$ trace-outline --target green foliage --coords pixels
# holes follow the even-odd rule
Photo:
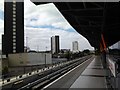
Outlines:
[[[83,53],[89,55],[90,54],[90,50],[88,49],[87,49],[83,51]]]
[[[2,74],[7,74],[8,72],[8,66],[4,66],[6,67],[3,67],[2,72]]]

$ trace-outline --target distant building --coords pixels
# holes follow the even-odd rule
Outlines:
[[[70,51],[70,49],[61,49],[61,53],[71,52]]]
[[[120,40],[118,43],[118,49],[120,49]]]
[[[2,50],[3,54],[17,53],[21,53],[24,52],[24,4],[23,0],[19,0],[20,1],[18,2],[17,2],[18,0],[6,0],[4,2],[4,35],[2,35]]]
[[[61,52],[60,51],[59,44],[59,36],[52,36],[51,39],[51,50],[52,54],[57,53]]]
[[[75,52],[79,52],[78,42],[77,41],[73,41],[75,42],[72,42],[72,51]]]
[[[120,49],[120,41],[118,41],[118,42],[114,44],[111,46],[109,47],[112,49]]]

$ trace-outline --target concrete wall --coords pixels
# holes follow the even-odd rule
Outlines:
[[[2,70],[4,71],[6,67],[7,69],[8,67],[8,57],[7,59],[6,55],[1,55],[0,58],[0,76],[1,78]]]
[[[38,65],[45,64],[45,58],[46,60],[46,64],[52,64],[52,58],[50,53],[19,53],[17,54],[9,54],[8,57],[9,62],[9,66],[20,66],[33,65]]]
[[[0,57],[0,77],[1,79],[2,69],[2,59]]]
[[[58,63],[64,62],[67,61],[67,58],[52,58],[52,60],[53,64]]]
[[[37,53],[39,54],[35,53],[30,53],[28,54],[28,58],[29,62],[28,65],[35,64],[33,65],[39,64],[37,65],[41,64],[45,64],[45,58],[46,60],[46,64],[51,64],[52,63],[52,59],[51,54],[47,53]]]

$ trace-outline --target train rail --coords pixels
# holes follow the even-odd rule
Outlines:
[[[31,89],[33,90],[40,89],[44,87],[58,78],[72,69],[76,67],[87,60],[91,58],[93,56],[89,55],[91,56],[82,57],[82,58],[69,61],[62,63],[60,63],[50,67],[44,68],[45,69],[40,72],[34,75],[33,75],[30,77],[22,79],[19,80],[6,85],[4,85],[2,89],[5,90],[7,88],[19,90],[31,90]]]

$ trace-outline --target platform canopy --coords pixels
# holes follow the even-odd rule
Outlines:
[[[107,47],[112,45],[120,40],[120,2],[53,2],[58,9],[62,14],[75,30],[86,38],[93,47],[98,48],[100,47],[101,37],[102,34],[104,37],[105,42]],[[46,4],[46,2],[35,2],[34,0],[30,0],[33,2],[37,5],[44,4]]]

